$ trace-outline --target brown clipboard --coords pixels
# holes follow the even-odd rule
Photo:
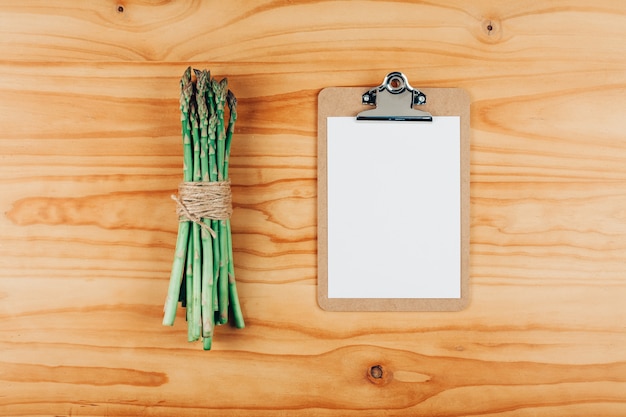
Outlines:
[[[317,298],[320,308],[329,311],[459,311],[468,306],[470,298],[469,287],[470,185],[469,172],[470,158],[470,98],[465,90],[457,88],[419,88],[418,92],[427,98],[426,103],[419,106],[420,110],[430,113],[433,117],[440,116],[460,116],[460,211],[458,219],[460,223],[460,298],[329,298],[328,253],[328,157],[327,151],[328,139],[327,118],[332,117],[354,117],[368,108],[365,100],[372,99],[364,96],[372,87],[327,87],[318,94],[318,264]],[[418,105],[421,99],[415,98]],[[383,117],[379,120],[392,120]]]

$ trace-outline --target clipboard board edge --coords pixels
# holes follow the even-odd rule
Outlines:
[[[318,176],[317,189],[318,204],[317,217],[317,303],[321,309],[331,312],[457,312],[466,309],[471,302],[469,281],[470,211],[469,199],[470,195],[470,95],[466,90],[459,88],[420,88],[429,98],[429,102],[423,106],[424,110],[431,112],[435,116],[460,116],[461,179],[461,212],[459,217],[461,224],[461,277],[461,297],[450,299],[422,298],[328,298],[328,242],[327,191],[328,187],[327,168],[327,117],[355,117],[359,110],[365,108],[358,99],[369,87],[325,87],[318,94],[318,145],[317,172]]]

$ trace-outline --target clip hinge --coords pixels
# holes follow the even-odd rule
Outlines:
[[[426,103],[426,95],[422,92],[411,87],[406,76],[400,72],[391,72],[385,78],[382,84],[368,91],[362,95],[362,104],[377,106],[375,109],[360,112],[357,116],[357,120],[380,120],[403,121],[432,121],[432,116],[430,113],[414,109],[413,105],[422,105]]]

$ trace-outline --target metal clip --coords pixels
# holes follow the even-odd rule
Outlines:
[[[422,105],[426,103],[426,95],[420,91],[411,87],[405,75],[400,72],[391,72],[386,76],[381,85],[370,90],[362,95],[362,104],[373,105],[377,108],[360,112],[357,116],[357,120],[378,120],[401,121],[432,121],[432,116],[430,113],[414,109],[412,105]]]

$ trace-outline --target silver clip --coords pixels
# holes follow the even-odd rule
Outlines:
[[[405,75],[400,72],[391,72],[386,76],[381,85],[370,90],[362,95],[362,104],[373,105],[377,108],[360,112],[357,116],[357,120],[377,120],[400,121],[423,121],[432,122],[432,116],[430,113],[414,109],[412,105],[422,105],[426,103],[426,95],[420,91],[411,87]]]

